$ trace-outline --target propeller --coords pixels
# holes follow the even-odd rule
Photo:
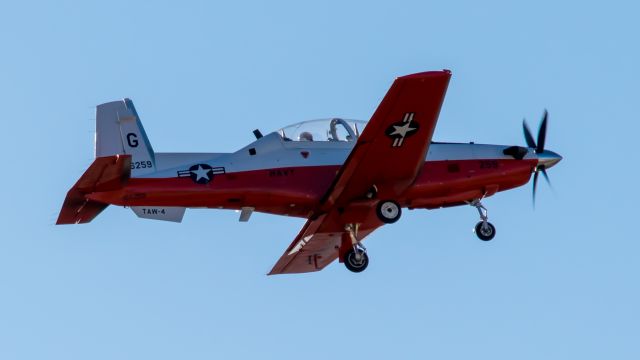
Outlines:
[[[547,110],[545,110],[543,116],[538,132],[537,141],[535,141],[525,119],[523,122],[523,131],[528,148],[534,148],[535,153],[542,155],[545,151],[544,147],[546,138],[548,114]],[[546,162],[540,161],[534,170],[533,191],[532,195],[534,208],[535,206],[535,200],[538,178],[540,171],[549,185],[550,187],[551,185],[546,169]]]

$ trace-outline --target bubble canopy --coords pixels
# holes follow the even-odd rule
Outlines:
[[[288,126],[277,131],[284,141],[307,142],[313,141],[336,142],[355,142],[361,133],[367,123],[366,121],[358,120],[335,118],[329,118],[327,119],[321,119],[305,121]]]

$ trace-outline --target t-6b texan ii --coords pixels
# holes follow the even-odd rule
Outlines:
[[[361,241],[379,227],[399,220],[403,209],[432,209],[469,204],[478,210],[481,219],[474,228],[480,240],[492,240],[496,229],[488,220],[487,211],[480,201],[486,197],[527,184],[533,172],[533,195],[540,172],[548,180],[546,171],[563,158],[545,147],[547,116],[545,112],[536,141],[524,122],[523,126],[527,147],[434,142],[432,137],[451,75],[449,70],[413,74],[397,78],[368,122],[336,118],[301,122],[263,136],[259,130],[254,131],[255,141],[233,153],[154,153],[131,99],[97,105],[95,160],[68,193],[56,224],[88,223],[109,205],[128,206],[141,218],[180,222],[187,208],[231,209],[240,211],[240,221],[248,221],[253,211],[304,218],[308,221],[268,274],[300,273],[318,271],[337,259],[353,272],[361,272],[368,266],[369,258]]]

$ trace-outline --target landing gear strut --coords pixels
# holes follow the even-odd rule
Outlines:
[[[479,239],[484,241],[488,241],[492,240],[495,236],[496,232],[495,226],[488,221],[488,212],[479,199],[476,199],[469,203],[469,204],[477,209],[480,216],[481,221],[476,224],[475,228],[475,232]]]
[[[344,263],[347,269],[353,272],[358,273],[363,271],[368,267],[369,259],[365,247],[357,240],[357,236],[358,224],[349,224],[345,226],[345,230],[349,233],[351,240],[352,244],[352,248],[347,251],[344,256]]]

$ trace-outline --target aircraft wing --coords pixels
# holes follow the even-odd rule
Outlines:
[[[426,156],[445,95],[451,74],[448,70],[412,74],[396,79],[365,128],[349,156],[340,170],[322,202],[321,210],[326,211],[337,204],[342,205],[365,195],[374,184],[379,191],[378,197],[392,199],[398,196],[412,184],[424,163]]]
[[[295,239],[276,264],[269,274],[309,272],[320,270],[337,258],[343,249],[343,237],[350,244],[345,224],[356,223],[361,225],[358,234],[359,241],[383,224],[375,214],[376,200],[366,198],[367,193],[376,188],[378,199],[397,199],[414,181],[423,165],[445,95],[451,74],[448,70],[414,74],[397,78],[371,118],[320,204]]]

